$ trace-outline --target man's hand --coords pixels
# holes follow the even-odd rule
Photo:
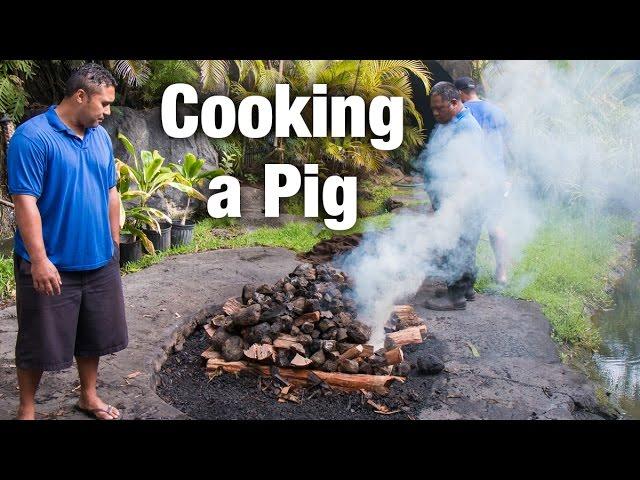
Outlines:
[[[38,293],[46,295],[59,295],[61,292],[61,288],[62,282],[58,271],[51,261],[47,258],[37,261],[31,263],[31,273],[33,280],[34,287]]]

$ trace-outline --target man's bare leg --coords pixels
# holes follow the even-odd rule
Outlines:
[[[99,357],[76,357],[77,366],[80,380],[80,392],[79,407],[86,409],[94,409],[98,408],[104,410],[109,406],[98,397],[96,388],[98,368],[99,361]],[[111,410],[112,416],[105,412],[97,412],[96,416],[101,419],[110,420],[120,416],[120,412],[115,407]]]
[[[505,231],[501,227],[497,226],[489,230],[489,236],[494,255],[496,262],[496,267],[495,278],[497,283],[502,284],[506,284],[507,280],[507,266],[508,260],[507,256],[506,235]]]
[[[16,418],[20,420],[35,420],[35,394],[41,378],[43,371],[39,370],[17,368],[17,374],[19,389],[20,402]]]

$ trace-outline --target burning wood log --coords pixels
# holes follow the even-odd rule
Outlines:
[[[387,334],[385,340],[385,346],[388,350],[395,347],[410,344],[419,344],[423,341],[420,327],[410,327],[403,330]]]
[[[275,361],[276,356],[275,351],[272,345],[266,345],[254,343],[253,345],[243,352],[246,357],[253,360],[262,361],[268,359]]]
[[[401,363],[404,359],[403,351],[402,351],[401,347],[397,347],[385,352],[386,363],[389,365],[393,365]]]
[[[405,378],[396,376],[380,375],[350,374],[335,372],[325,372],[317,370],[311,370],[303,369],[299,370],[280,368],[278,374],[283,378],[296,385],[306,386],[314,383],[310,378],[310,374],[315,375],[328,385],[341,390],[352,391],[357,391],[361,389],[382,394],[386,394],[391,383],[395,381],[404,383]],[[227,362],[216,359],[207,360],[207,372],[214,372],[220,369],[230,373],[253,372],[265,376],[271,376],[271,370],[268,366],[252,364],[248,364],[242,361],[232,362]]]
[[[229,298],[224,304],[222,308],[224,312],[228,315],[232,315],[232,314],[237,312],[243,308],[245,306],[241,303],[235,298]]]

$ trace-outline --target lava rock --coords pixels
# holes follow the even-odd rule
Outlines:
[[[352,316],[349,314],[345,312],[341,312],[337,314],[336,319],[336,324],[340,327],[347,327],[352,321]]]
[[[441,359],[434,355],[430,354],[426,354],[418,358],[416,364],[418,373],[424,375],[431,375],[440,373],[444,368],[445,366]]]
[[[288,351],[283,349],[277,349],[276,355],[275,364],[280,367],[286,367],[290,366],[290,361],[292,357],[292,353]]]
[[[353,374],[358,373],[359,369],[359,363],[355,360],[343,359],[338,361],[338,367],[341,372],[349,373]]]
[[[271,332],[271,326],[267,323],[260,323],[256,325],[247,329],[246,333],[243,334],[243,337],[249,345],[256,343],[260,343],[262,338],[269,335]]]
[[[341,342],[336,344],[337,349],[340,354],[342,354],[347,350],[357,345],[353,343],[351,343]]]
[[[313,368],[319,368],[325,363],[326,359],[325,355],[322,349],[318,349],[310,358],[311,359]]]
[[[329,329],[325,332],[321,334],[321,338],[327,340],[335,340],[337,336],[337,328],[334,327]]]
[[[373,373],[373,369],[371,365],[367,362],[363,362],[359,367],[358,373],[370,375]]]
[[[300,334],[301,332],[298,326],[292,326],[290,330],[290,334],[294,336],[296,336]]]
[[[267,322],[272,323],[280,316],[286,312],[285,307],[281,305],[277,305],[263,311],[260,317],[260,322]]]
[[[321,318],[330,319],[332,319],[334,316],[332,312],[327,310],[328,311],[321,311],[320,314]]]
[[[337,331],[336,340],[339,342],[341,342],[347,339],[348,338],[347,329],[345,328],[338,328]]]
[[[394,366],[392,370],[392,375],[401,376],[407,376],[409,373],[411,369],[411,365],[408,361],[404,361]]]
[[[318,323],[318,327],[322,332],[326,332],[328,330],[333,327],[335,327],[335,322],[332,321],[325,318],[322,318]]]
[[[327,372],[333,372],[337,371],[338,367],[338,362],[334,360],[326,360],[324,364],[323,365],[322,369]]]
[[[226,330],[222,328],[218,328],[210,340],[210,343],[215,351],[221,351],[222,347],[224,343],[230,336],[230,335]]]
[[[349,339],[358,344],[365,344],[369,340],[371,333],[371,327],[362,323],[358,321],[352,321],[347,327],[347,334]]]
[[[246,305],[247,303],[252,297],[256,290],[255,286],[251,284],[247,284],[243,286],[242,295],[242,302]]]
[[[261,307],[259,304],[255,304],[242,309],[236,312],[229,316],[233,323],[233,325],[239,328],[242,327],[255,325],[255,324],[259,323],[261,312]]]
[[[265,295],[271,296],[274,293],[273,288],[266,284],[262,284],[264,285],[259,286],[255,291],[260,294]]]
[[[237,361],[243,358],[244,343],[242,338],[234,335],[229,337],[224,343],[221,350],[221,353],[226,361]]]
[[[302,327],[299,327],[302,332],[306,334],[312,334],[312,333],[314,330],[314,324],[310,322],[305,322],[300,326]]]

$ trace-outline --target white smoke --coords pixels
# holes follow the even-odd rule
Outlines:
[[[497,185],[496,175],[477,151],[464,141],[457,142],[431,164],[444,190],[451,192],[434,215],[404,214],[395,218],[390,228],[382,233],[367,232],[361,245],[345,259],[343,267],[355,279],[355,293],[359,306],[359,316],[373,327],[372,344],[381,345],[384,335],[383,327],[395,303],[415,293],[428,276],[451,281],[459,272],[459,265],[439,263],[442,252],[455,247],[474,212],[486,212],[501,203],[500,225],[507,232],[509,256],[516,262],[544,219],[545,209],[551,204],[579,203],[597,215],[601,209],[613,206],[635,208],[639,207],[640,153],[635,145],[640,133],[640,106],[637,98],[640,63],[592,61],[569,62],[527,61],[492,62],[483,75],[487,98],[505,110],[511,129],[509,143],[511,153],[509,166],[513,187],[503,203],[496,198],[496,189],[503,195],[502,185]]]

